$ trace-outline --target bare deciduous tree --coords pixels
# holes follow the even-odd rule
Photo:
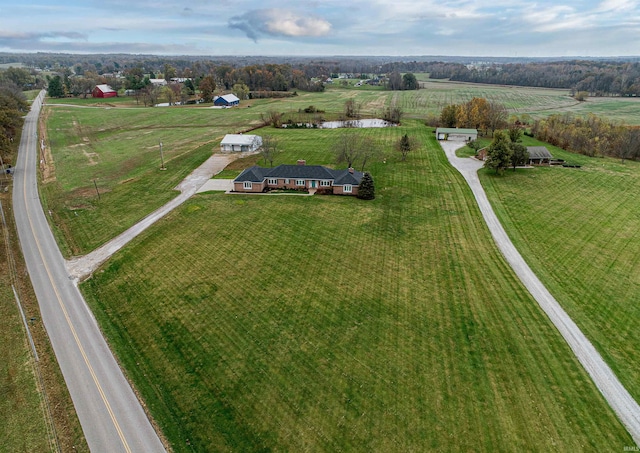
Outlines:
[[[344,113],[346,118],[359,118],[360,114],[361,104],[357,102],[353,99],[350,99],[345,102],[344,111]]]
[[[260,148],[260,154],[264,160],[265,164],[268,162],[272,168],[273,166],[273,162],[278,155],[281,151],[277,138],[267,134],[262,136],[262,144]]]

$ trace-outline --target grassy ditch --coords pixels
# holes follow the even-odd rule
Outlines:
[[[10,204],[10,193],[0,194],[7,227],[0,222],[0,312],[0,411],[0,452],[45,452],[66,451],[87,452],[88,448],[72,403],[40,317],[36,298],[29,281],[15,232]],[[15,297],[14,287],[27,320],[39,360],[35,361]]]
[[[389,146],[407,131],[419,137],[424,146],[402,163],[397,157],[369,167],[377,184],[377,199],[369,203],[348,197],[262,197],[214,193],[197,195],[123,249],[81,287],[116,353],[176,451],[424,451],[428,450],[475,451],[544,451],[621,449],[633,442],[580,367],[571,352],[508,267],[494,246],[463,178],[449,166],[431,131],[415,122],[401,128],[353,131],[371,135]],[[332,131],[282,131],[286,151],[282,158],[304,158],[309,163],[331,163]]]

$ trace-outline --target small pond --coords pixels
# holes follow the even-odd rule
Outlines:
[[[359,119],[357,120],[331,121],[327,121],[317,124],[312,123],[284,124],[281,126],[284,128],[323,128],[327,129],[346,128],[380,128],[397,126],[395,124],[382,119]]]

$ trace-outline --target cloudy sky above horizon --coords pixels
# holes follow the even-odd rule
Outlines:
[[[535,57],[552,56],[625,56],[640,54],[640,0],[606,0],[598,1],[552,0],[524,1],[486,0],[280,0],[197,0],[183,1],[65,0],[28,0],[24,3],[10,3],[6,0],[0,0],[0,52],[120,53],[168,55],[263,55],[383,55],[398,56],[425,55]]]

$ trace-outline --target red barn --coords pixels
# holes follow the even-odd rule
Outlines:
[[[105,98],[116,97],[117,95],[117,91],[113,90],[110,86],[105,84],[100,84],[102,85],[98,85],[93,89],[92,93],[92,97],[97,98]]]

